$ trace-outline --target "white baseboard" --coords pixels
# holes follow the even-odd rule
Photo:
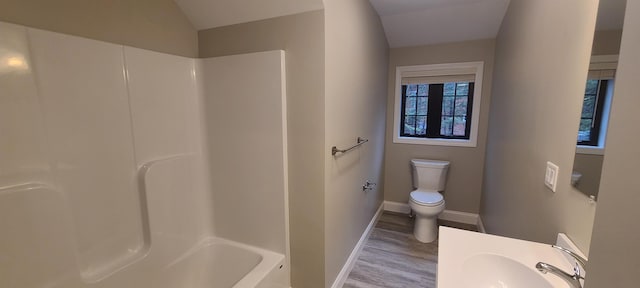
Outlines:
[[[478,214],[449,210],[444,210],[439,216],[438,218],[444,220],[473,225],[477,225],[479,216]]]
[[[478,230],[481,233],[485,233],[485,234],[487,233],[482,221],[482,219],[479,215],[477,224]]]
[[[476,225],[478,224],[479,216],[480,215],[472,213],[450,210],[444,210],[439,216],[438,218],[444,220],[467,224]],[[395,202],[389,201],[384,201],[384,210],[392,212],[408,214],[411,210],[410,206],[406,203]]]
[[[359,240],[349,256],[346,262],[338,275],[335,280],[331,288],[341,288],[344,284],[347,279],[349,274],[353,268],[363,248],[366,241],[371,233],[385,206],[383,202],[380,206]]]
[[[394,212],[398,213],[409,214],[411,210],[410,206],[406,203],[395,202],[389,201],[384,201],[383,206],[384,204],[384,210],[387,211]]]

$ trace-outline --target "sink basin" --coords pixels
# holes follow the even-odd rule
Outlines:
[[[544,262],[555,266],[564,271],[572,271],[574,263],[565,258],[565,254],[547,244],[528,241],[462,230],[441,226],[439,230],[439,240],[437,283],[437,288],[569,288],[569,284],[561,278],[550,273],[542,274],[535,267],[538,262]]]
[[[503,256],[494,254],[478,254],[470,257],[462,263],[461,268],[462,276],[467,287],[488,288],[530,287],[543,288],[553,288],[553,286],[536,270],[526,266],[519,262]]]

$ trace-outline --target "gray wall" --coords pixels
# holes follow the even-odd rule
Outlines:
[[[486,138],[489,114],[489,106],[491,94],[495,41],[491,39],[447,44],[391,49],[388,72],[388,82],[386,122],[385,171],[384,201],[407,203],[409,199],[409,193],[413,190],[412,184],[410,160],[414,158],[446,160],[451,162],[444,196],[446,203],[446,209],[474,213],[479,213],[483,170],[485,158]],[[395,90],[395,75],[397,66],[466,62],[470,61],[484,61],[484,74],[477,147],[458,147],[404,144],[393,143],[393,133]]]
[[[331,285],[382,202],[383,196],[382,188],[386,98],[386,72],[388,65],[388,45],[379,17],[368,0],[325,0],[325,26],[326,38],[325,79],[326,83],[325,104],[325,145],[323,151],[325,167],[325,279],[327,287]],[[329,152],[332,146],[347,147],[354,144],[358,135],[371,140],[359,148],[334,158]],[[362,191],[362,186],[367,179],[379,184],[373,191]]]
[[[588,250],[596,205],[589,203],[588,198],[570,186],[570,178],[576,144],[577,132],[596,19],[598,0],[582,0],[562,1],[548,0],[526,1],[511,1],[496,41],[496,54],[483,191],[481,217],[489,233],[549,243],[554,243],[557,232],[566,232],[582,250]],[[559,165],[558,186],[555,194],[543,185],[547,160]]]
[[[36,28],[94,39],[177,55],[192,57],[198,57],[197,32],[178,6],[171,0],[94,0],[90,1],[82,0],[0,0],[0,21],[14,23]]]
[[[622,35],[622,30],[606,30],[602,31],[596,31],[594,35],[594,41],[592,47],[592,55],[615,55],[619,53],[620,47],[620,42]]]
[[[582,174],[582,176],[578,182],[576,186],[577,189],[589,195],[597,195],[600,184],[600,180],[602,171],[603,160],[604,156],[602,155],[596,155],[576,153],[573,165],[573,171],[576,171]]]
[[[637,206],[640,201],[640,186],[637,181],[640,161],[640,151],[636,140],[640,141],[640,136],[636,133],[629,133],[631,127],[635,127],[640,121],[638,89],[637,84],[640,71],[640,58],[637,53],[640,49],[640,1],[627,1],[626,13],[616,83],[607,138],[607,149],[603,168],[597,212],[595,218],[588,273],[585,288],[612,287],[638,287],[637,275],[640,270],[640,250],[637,245],[640,241],[640,233],[637,228],[640,211]],[[632,128],[631,131],[638,131]]]
[[[324,11],[316,11],[253,22],[199,31],[200,57],[209,57],[281,49],[285,50],[287,87],[289,189],[290,229],[292,287],[324,287],[324,258],[325,254],[324,233],[324,200],[324,160],[329,149],[325,149],[324,116],[324,76]]]

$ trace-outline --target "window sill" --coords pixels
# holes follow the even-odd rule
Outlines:
[[[477,147],[477,143],[473,140],[448,139],[436,138],[421,138],[405,137],[395,136],[392,143],[403,144],[431,145],[440,146],[465,147]]]
[[[604,147],[596,146],[591,146],[577,145],[576,152],[576,153],[580,154],[599,155],[604,155],[605,150]]]

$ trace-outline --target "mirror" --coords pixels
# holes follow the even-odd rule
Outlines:
[[[594,200],[597,198],[603,161],[606,149],[606,134],[608,125],[609,113],[615,85],[615,72],[617,67],[626,0],[607,0],[600,1],[597,21],[592,50],[592,57],[585,89],[582,113],[580,120],[576,150],[571,178],[571,183],[574,187]]]

